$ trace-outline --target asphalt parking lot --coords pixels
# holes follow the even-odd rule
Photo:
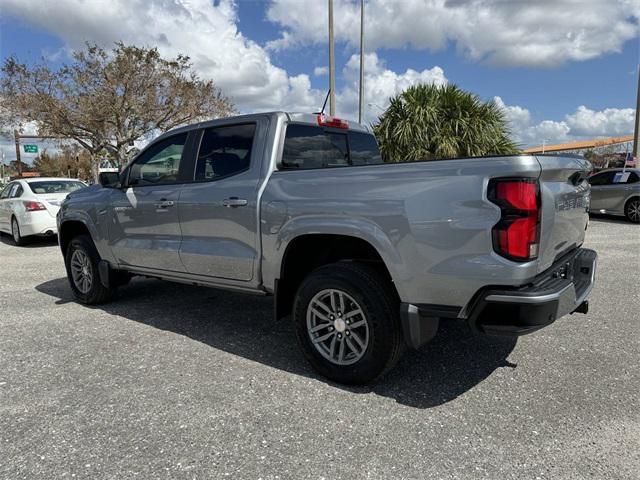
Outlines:
[[[455,321],[444,325],[435,340],[420,351],[408,353],[394,371],[373,387],[347,388],[326,382],[314,374],[297,349],[290,323],[273,321],[271,300],[145,279],[135,279],[115,303],[93,308],[73,303],[57,244],[40,240],[24,248],[14,247],[7,235],[0,241],[0,479],[102,478],[223,478],[284,479],[321,478],[638,479],[640,460],[640,227],[613,218],[592,218],[585,245],[599,252],[598,277],[589,314],[568,316],[541,332],[516,340],[476,336]]]

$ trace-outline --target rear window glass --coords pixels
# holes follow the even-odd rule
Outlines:
[[[322,128],[309,125],[290,124],[287,128],[282,159],[282,165],[287,168],[307,169],[348,166],[349,162],[346,133],[335,133],[326,131]]]
[[[33,182],[28,182],[27,184],[34,194],[45,194],[68,193],[75,191],[86,186],[84,183],[77,181],[37,181]]]
[[[351,160],[353,165],[381,164],[383,161],[375,138],[373,135],[361,132],[351,131],[349,133],[349,145]]]
[[[616,172],[613,178],[613,184],[622,183],[634,183],[638,181],[638,176],[634,172],[628,171],[619,171],[621,172]]]

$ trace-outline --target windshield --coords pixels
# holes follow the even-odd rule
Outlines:
[[[33,193],[38,194],[48,194],[69,193],[85,187],[86,185],[79,181],[49,180],[51,181],[44,181],[28,182],[28,184]]]

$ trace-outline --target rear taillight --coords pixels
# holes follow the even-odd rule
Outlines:
[[[318,125],[326,127],[330,127],[342,129],[348,129],[349,127],[348,121],[335,117],[318,114],[317,119]]]
[[[26,211],[28,212],[35,211],[46,210],[46,208],[42,203],[34,201],[24,201],[23,203]]]
[[[488,191],[488,199],[501,208],[501,219],[492,229],[494,250],[502,256],[515,261],[528,261],[536,259],[538,255],[540,238],[540,194],[538,182],[534,179],[493,179],[489,182]]]

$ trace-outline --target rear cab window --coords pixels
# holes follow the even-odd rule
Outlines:
[[[344,167],[352,165],[366,165],[383,163],[374,135],[368,133],[349,130],[342,130],[306,124],[292,123],[287,126],[284,143],[281,165],[283,169],[316,169],[321,168]]]

